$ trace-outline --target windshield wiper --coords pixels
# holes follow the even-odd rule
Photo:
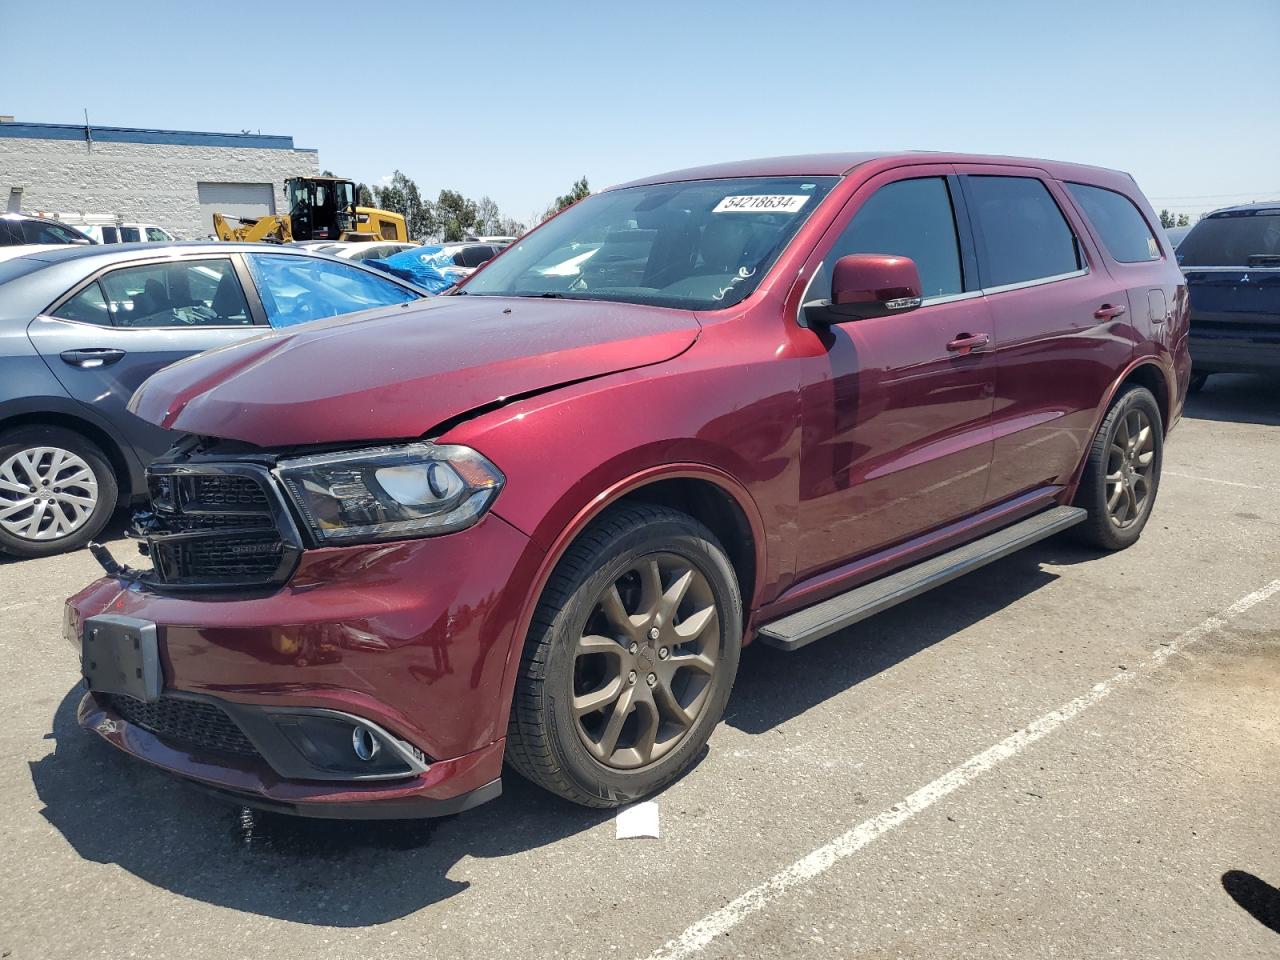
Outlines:
[[[567,299],[565,294],[557,292],[544,292],[536,295],[541,298]]]

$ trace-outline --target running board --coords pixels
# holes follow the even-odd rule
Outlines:
[[[1087,511],[1079,507],[1059,506],[1023,520],[962,546],[766,624],[758,631],[761,642],[787,651],[795,650],[1015,552],[1087,519]]]

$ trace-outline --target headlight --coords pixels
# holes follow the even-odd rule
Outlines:
[[[498,469],[478,452],[464,446],[418,443],[317,455],[280,461],[275,471],[320,544],[381,541],[443,534],[468,527],[480,518],[500,491],[505,479]]]

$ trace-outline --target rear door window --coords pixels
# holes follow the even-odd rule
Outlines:
[[[1067,188],[1097,232],[1107,250],[1117,262],[1130,263],[1159,260],[1161,256],[1158,242],[1139,210],[1129,198],[1118,192],[1090,185],[1067,182]]]
[[[166,242],[170,239],[164,231],[155,227],[146,227],[146,238],[148,242]]]
[[[120,228],[121,242],[141,242],[141,231],[136,227],[124,226]]]
[[[52,316],[66,320],[103,326],[111,326],[111,320],[106,299],[98,283],[92,282],[73,297],[64,302],[58,309],[52,312]]]
[[[274,327],[286,327],[313,320],[406,302],[419,298],[414,292],[359,267],[323,259],[279,254],[247,254],[247,258],[270,324]]]
[[[119,234],[117,228],[113,226],[101,226],[102,243],[119,243]]]
[[[1212,215],[1198,222],[1177,247],[1177,261],[1184,266],[1280,266],[1272,259],[1280,257],[1280,210],[1249,211],[1228,211]]]
[[[983,288],[990,288],[1060,276],[1078,271],[1083,265],[1077,241],[1067,221],[1044,183],[1033,177],[971,175],[965,177],[965,192],[979,253]]]
[[[824,298],[830,295],[832,266],[840,257],[861,253],[889,254],[908,257],[914,261],[920,274],[923,296],[927,298],[957,294],[963,291],[960,251],[951,197],[945,179],[940,176],[897,181],[883,186],[864,202],[830,250],[809,288],[811,297]]]
[[[188,260],[118,269],[102,276],[101,283],[116,326],[135,328],[217,326],[246,326],[254,324],[244,294],[231,259],[217,258],[202,260]]]

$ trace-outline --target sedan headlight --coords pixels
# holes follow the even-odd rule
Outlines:
[[[459,530],[476,522],[489,507],[505,482],[502,473],[481,454],[465,446],[418,443],[317,455],[279,461],[276,472],[320,545],[379,541],[438,535]]]

